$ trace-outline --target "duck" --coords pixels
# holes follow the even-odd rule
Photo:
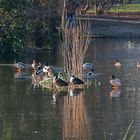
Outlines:
[[[46,73],[50,72],[49,71],[49,68],[51,67],[48,66],[44,66],[43,68],[43,72]]]
[[[120,67],[121,65],[121,64],[118,59],[115,64],[116,67]]]
[[[93,65],[92,63],[85,63],[82,65],[83,71],[84,72],[88,72],[95,67]]]
[[[15,61],[14,66],[17,70],[24,70],[28,68],[27,65],[21,62],[16,62]]]
[[[73,84],[78,84],[76,85],[84,84],[84,81],[73,75],[72,75],[70,79],[70,83]]]
[[[58,87],[63,87],[68,86],[69,83],[63,80],[57,76],[54,76],[53,81],[54,84]]]
[[[118,89],[121,85],[121,83],[119,79],[114,76],[116,75],[112,75],[110,81],[110,85],[111,85],[113,89]]]
[[[31,65],[32,69],[35,70],[37,69],[37,65],[36,60],[33,60],[32,64]]]
[[[95,76],[95,72],[94,69],[91,69],[87,74],[87,75],[89,78],[93,78]]]
[[[93,80],[95,76],[95,72],[93,68],[92,71],[91,69],[88,73],[84,73],[82,74],[84,81],[91,80]]]
[[[47,65],[45,65],[43,69],[43,72],[49,76],[47,77],[54,77],[52,76],[57,75],[57,71],[56,73],[53,68],[51,66]]]
[[[140,62],[137,62],[137,68],[140,68]]]
[[[39,76],[43,75],[43,68],[41,63],[39,61],[39,63],[36,70],[35,74]]]

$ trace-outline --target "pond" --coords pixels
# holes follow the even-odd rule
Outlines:
[[[82,91],[82,89],[66,91],[55,91],[44,88],[33,88],[32,82],[30,77],[32,73],[31,71],[22,74],[27,78],[14,78],[17,74],[14,69],[12,64],[0,64],[0,137],[1,140],[78,140],[119,140],[133,138],[137,140],[139,139],[140,123],[140,100],[139,102],[140,94],[140,69],[136,67],[137,61],[140,61],[140,39],[93,39],[87,51],[84,62],[89,62],[94,64],[95,71],[96,75],[93,83],[87,83]],[[51,65],[62,68],[63,62],[61,55],[49,54],[44,53],[37,56],[27,57],[25,61],[29,64],[32,58],[38,58],[38,61],[45,63],[46,61]],[[113,73],[121,80],[122,84],[121,88],[118,90],[111,90],[109,83],[109,78]],[[117,59],[123,64],[118,69],[114,65]]]

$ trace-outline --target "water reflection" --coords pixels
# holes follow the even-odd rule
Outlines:
[[[134,120],[133,124],[129,131],[128,139],[136,132],[135,140],[139,140],[140,124],[140,93],[140,69],[136,67],[136,62],[140,60],[140,41],[127,39],[123,40],[113,39],[102,39],[98,40],[94,40],[86,53],[85,62],[93,62],[95,69],[95,76],[92,81],[88,81],[82,90],[78,88],[68,89],[59,91],[59,90],[54,91],[52,87],[49,91],[47,87],[40,86],[34,89],[33,86],[32,79],[25,78],[27,76],[31,77],[32,72],[22,73],[15,72],[12,65],[0,65],[0,123],[1,121],[0,130],[0,139],[4,140],[9,139],[19,140],[20,139],[33,140],[37,139],[60,140],[64,139],[91,140],[122,140],[131,121]],[[109,76],[114,74],[121,80],[122,84],[121,90],[111,90],[109,83]],[[51,64],[62,68],[62,59],[54,58],[56,62]],[[117,59],[123,64],[118,69],[114,65]],[[132,48],[128,47],[128,40],[135,44]],[[45,57],[40,55],[40,62],[45,62],[46,54]],[[26,60],[31,63],[32,58]],[[49,62],[54,62],[54,60]]]
[[[72,89],[74,90],[69,92],[76,92],[76,95],[71,97],[69,96],[64,97],[64,105],[62,109],[62,138],[63,140],[70,139],[77,139],[81,140],[90,139],[90,133],[87,115],[86,113],[85,106],[83,98],[83,90],[76,89]],[[71,96],[71,93],[70,94]]]
[[[69,95],[72,96],[76,96],[81,93],[82,90],[83,92],[83,89],[77,88],[73,88],[75,89],[71,89],[69,92]]]
[[[119,97],[121,92],[121,90],[117,89],[119,90],[113,90],[110,92],[110,96],[111,98],[114,97]]]
[[[65,91],[61,90],[63,91],[54,90],[53,93],[53,98],[52,96],[53,100],[53,103],[56,104],[58,102],[59,98],[64,97],[62,96],[67,96],[68,95],[68,91]]]

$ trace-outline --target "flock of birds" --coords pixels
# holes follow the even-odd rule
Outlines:
[[[61,73],[62,72],[57,72],[53,69],[54,68],[48,65],[44,65],[44,67],[39,61],[38,65],[34,59],[33,62],[30,67],[29,65],[28,67],[28,65],[21,62],[18,62],[14,64],[14,66],[16,69],[16,70],[20,71],[24,71],[28,69],[29,67],[34,71],[32,75],[32,80],[35,85],[38,85],[40,81],[49,78],[47,79],[51,78],[53,83],[54,85],[55,83],[55,86],[59,88],[60,87],[64,87],[70,85],[68,84],[75,85],[84,85],[85,81],[79,78],[74,75],[71,75],[70,80],[69,78],[69,82],[60,77]],[[91,76],[91,78],[94,74],[93,64],[89,63],[85,63],[84,65],[83,63],[83,71],[86,72],[87,72],[87,76]]]
[[[31,67],[34,72],[32,75],[32,79],[37,86],[39,82],[47,77],[47,78],[51,78],[53,83],[57,87],[64,87],[70,85],[68,84],[75,85],[84,85],[86,81],[79,78],[72,74],[69,80],[70,81],[67,81],[60,77],[60,73],[56,72],[55,71],[52,67],[48,65],[44,65],[44,66],[40,63],[37,64],[35,60],[33,60],[33,64],[32,62]],[[94,67],[92,63],[84,63],[82,69],[83,67],[83,73],[84,73],[83,77],[92,78],[92,80],[95,76]],[[121,83],[120,79],[116,78],[115,74],[114,76],[113,74],[110,78],[109,82],[111,86],[114,89],[118,89],[121,85]],[[28,65],[21,62],[17,62],[19,63],[15,63],[14,66],[17,70],[22,71],[23,71],[29,68],[29,66],[26,66]],[[120,67],[121,65],[121,63],[117,60],[115,64],[114,63],[115,67]],[[137,68],[140,68],[140,64],[138,61],[137,64]]]

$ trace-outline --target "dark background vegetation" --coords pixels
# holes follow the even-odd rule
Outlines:
[[[11,58],[11,56],[14,58],[20,58],[25,56],[26,55],[25,50],[27,50],[27,48],[43,48],[51,50],[55,50],[56,49],[58,45],[56,45],[58,42],[58,31],[56,27],[60,27],[61,21],[61,17],[64,5],[64,0],[0,0],[0,57],[7,57]],[[90,7],[94,7],[94,9],[96,9],[97,14],[102,14],[106,8],[107,7],[111,7],[118,3],[122,4],[126,3],[130,3],[133,1],[131,0],[77,0],[65,0],[66,4],[66,11],[70,12],[78,8],[82,11],[82,9],[86,10]]]

